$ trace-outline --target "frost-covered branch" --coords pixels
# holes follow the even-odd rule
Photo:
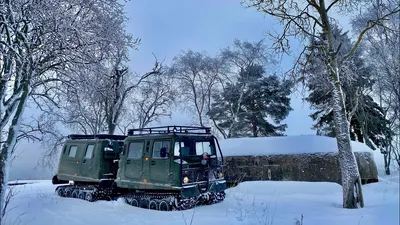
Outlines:
[[[353,47],[350,51],[345,57],[346,58],[353,54],[363,39],[364,35],[371,29],[376,26],[385,26],[382,22],[383,20],[387,20],[391,15],[396,15],[394,14],[400,13],[400,5],[392,11],[381,17],[376,19],[377,20],[372,20],[368,21],[367,25],[359,34],[355,43]]]

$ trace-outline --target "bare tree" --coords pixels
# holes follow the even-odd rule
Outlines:
[[[163,68],[160,75],[154,76],[150,76],[139,84],[132,96],[127,99],[127,106],[121,121],[118,125],[119,130],[123,133],[126,133],[127,129],[134,127],[143,128],[155,121],[159,121],[160,118],[171,116],[173,107],[177,94],[173,82]]]
[[[158,76],[161,74],[162,66],[156,59],[155,65],[151,72],[148,72],[140,76],[135,76],[140,78],[132,84],[129,84],[129,78],[127,68],[123,68],[122,70],[116,69],[114,76],[111,80],[112,81],[111,85],[112,89],[111,94],[107,99],[106,104],[106,114],[108,129],[108,134],[113,134],[117,125],[120,120],[121,114],[123,111],[129,94],[131,94],[133,90],[139,90],[139,85],[145,81],[149,78],[153,76]],[[157,101],[159,101],[161,97],[157,96]]]
[[[0,217],[3,219],[7,212],[13,209],[14,208],[10,208],[9,205],[10,203],[13,199],[19,192],[18,190],[14,190],[16,189],[15,186],[8,186],[7,190],[8,188],[7,194],[5,198],[4,206]]]
[[[134,90],[139,90],[139,85],[149,77],[153,75],[159,75],[161,72],[161,64],[156,60],[154,68],[149,72],[142,75],[136,74],[129,71],[128,67],[124,65],[123,56],[118,54],[117,58],[110,60],[111,62],[104,65],[104,63],[95,64],[92,68],[86,69],[81,69],[74,74],[74,80],[73,85],[65,86],[65,90],[62,94],[66,104],[60,109],[59,116],[59,120],[73,129],[81,133],[88,134],[93,134],[106,132],[113,135],[117,126],[121,119],[121,116],[125,110],[126,102]],[[81,75],[86,73],[86,77]]]
[[[218,82],[218,74],[210,71],[210,66],[213,59],[205,53],[197,52],[190,50],[186,51],[182,51],[179,55],[175,57],[169,72],[172,74],[174,79],[178,81],[179,85],[179,88],[184,106],[184,108],[188,109],[190,113],[194,114],[198,125],[204,126],[208,123],[206,114],[208,109],[209,101],[213,88]]]
[[[135,101],[135,110],[137,113],[139,128],[143,128],[153,121],[157,121],[161,118],[171,116],[171,108],[176,98],[177,93],[173,88],[172,84],[172,80],[165,77],[154,77],[143,83],[142,87],[140,88],[139,93],[138,100]]]
[[[86,134],[108,133],[113,134],[118,126],[126,121],[127,114],[131,107],[128,102],[132,99],[142,82],[153,76],[159,75],[163,65],[156,60],[155,66],[152,71],[141,75],[129,72],[127,67],[121,62],[126,55],[121,55],[121,50],[116,50],[112,55],[98,62],[87,65],[82,65],[69,69],[69,80],[57,88],[53,85],[46,88],[46,90],[58,90],[53,95],[56,100],[49,100],[48,96],[44,99],[34,95],[32,98],[43,114],[28,123],[27,130],[23,129],[20,135],[28,134],[35,140],[40,142],[42,146],[46,150],[39,161],[37,166],[43,169],[53,169],[54,165],[58,158],[58,154],[61,149],[66,138],[71,131]],[[122,45],[121,48],[127,48],[127,46]],[[133,44],[138,45],[137,40]],[[131,124],[123,124],[129,126]],[[119,44],[124,40],[122,39]]]
[[[355,208],[364,206],[364,201],[362,195],[361,181],[356,161],[352,150],[349,132],[349,122],[352,115],[346,111],[344,94],[342,88],[341,79],[337,62],[337,53],[340,46],[336,46],[333,41],[332,30],[332,24],[334,19],[331,16],[335,10],[346,14],[354,12],[361,1],[317,0],[305,0],[301,1],[289,0],[243,0],[242,3],[248,2],[247,6],[256,8],[259,11],[276,18],[280,21],[284,28],[280,34],[271,36],[275,38],[275,49],[280,52],[286,52],[289,48],[289,39],[292,37],[298,37],[306,40],[314,38],[319,41],[319,48],[325,51],[324,67],[329,75],[329,79],[332,89],[332,95],[331,106],[333,110],[337,142],[339,153],[340,165],[342,177],[343,199],[343,208]],[[360,32],[354,45],[346,56],[349,56],[354,52],[368,30],[378,25],[381,20],[386,19],[389,15],[399,12],[398,8],[393,11],[376,19],[369,22],[364,29]],[[319,31],[323,33],[322,38],[315,34]],[[302,60],[302,55],[301,53],[298,62]]]
[[[395,136],[392,141],[392,136],[387,136],[387,141],[392,143],[380,151],[384,154],[386,174],[390,175],[390,165],[392,157],[400,168],[400,145],[398,139],[400,135],[400,49],[395,47],[400,45],[400,19],[399,15],[394,14],[387,17],[389,18],[381,22],[381,26],[376,26],[370,29],[365,35],[363,43],[368,47],[367,56],[367,60],[376,67],[374,79],[378,81],[375,86],[375,93],[379,100],[381,107],[385,108],[385,116],[390,122],[389,127]],[[352,21],[353,29],[359,32],[363,29],[363,25],[395,10],[400,6],[397,0],[377,0],[361,14],[356,16]]]
[[[123,24],[119,19],[123,16],[122,5],[115,1],[94,0],[90,1],[83,0],[73,1],[56,1],[0,0],[0,113],[1,117],[0,124],[1,143],[0,164],[1,169],[0,174],[1,195],[0,202],[0,209],[4,210],[5,194],[7,185],[9,164],[12,152],[21,129],[21,119],[29,98],[34,96],[38,99],[44,99],[51,102],[55,100],[54,91],[63,83],[68,83],[70,79],[68,70],[78,65],[85,65],[100,61],[111,51],[110,46],[115,46],[118,40],[112,34],[117,33]]]

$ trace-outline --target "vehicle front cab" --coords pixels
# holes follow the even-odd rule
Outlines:
[[[181,196],[188,197],[206,195],[224,191],[226,188],[226,181],[224,180],[223,161],[222,153],[219,147],[218,140],[212,135],[195,136],[187,135],[181,135],[177,134],[175,138],[174,143],[174,162],[176,166],[179,166],[180,176]],[[220,157],[217,156],[219,152]]]

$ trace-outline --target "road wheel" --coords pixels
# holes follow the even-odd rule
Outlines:
[[[72,192],[70,191],[72,190],[68,189],[65,191],[65,197],[69,198],[70,197],[71,197]]]
[[[78,191],[76,190],[75,189],[72,193],[72,198],[77,198],[78,196]]]
[[[170,209],[170,207],[167,201],[162,200],[159,205],[159,210],[162,211],[169,211]]]
[[[86,201],[93,202],[94,201],[94,197],[92,193],[90,193],[90,192],[86,194],[85,199]]]
[[[141,199],[139,203],[139,207],[148,209],[149,207],[149,201],[146,199]]]
[[[158,210],[158,207],[159,209],[157,202],[155,200],[151,200],[153,201],[150,201],[149,205],[149,209],[154,210]]]

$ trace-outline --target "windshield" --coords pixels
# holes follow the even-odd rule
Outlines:
[[[215,153],[215,149],[214,142],[209,140],[183,139],[181,140],[176,140],[174,148],[174,154],[175,156],[179,156],[179,150],[181,149],[183,157],[188,156],[200,156],[204,154],[210,155],[214,155]]]

